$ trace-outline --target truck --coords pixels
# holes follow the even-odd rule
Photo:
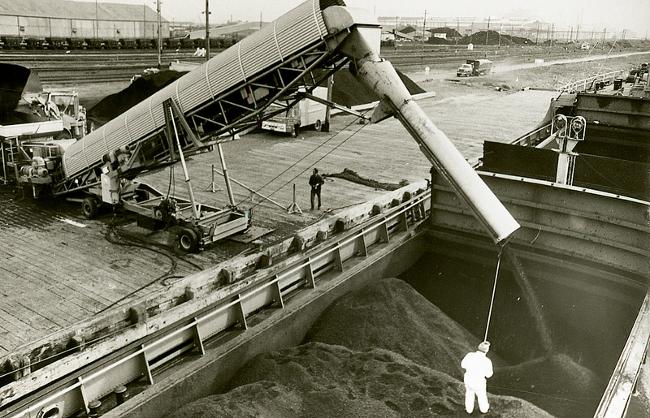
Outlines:
[[[466,63],[461,65],[457,70],[457,76],[460,77],[466,76],[465,77],[485,75],[490,73],[492,66],[492,61],[486,59],[470,60],[472,59],[466,61]]]
[[[80,139],[85,135],[86,129],[86,110],[79,102],[79,97],[78,93],[72,90],[54,90],[33,94],[26,94],[23,98],[30,107],[34,115],[40,116],[52,120],[62,120],[63,124],[63,130],[57,135],[56,139]]]
[[[2,64],[0,67],[5,74],[11,74],[10,82],[0,96],[2,104],[2,115],[0,119],[0,183],[17,183],[21,186],[26,186],[19,180],[24,176],[32,178],[34,185],[49,181],[44,177],[53,166],[49,161],[59,157],[66,146],[84,137],[86,130],[86,116],[85,109],[79,103],[78,93],[72,90],[43,91],[36,73],[25,67],[13,64]],[[41,186],[34,186],[33,191],[34,195],[40,195]]]
[[[296,138],[302,128],[311,126],[317,131],[321,131],[326,121],[326,114],[327,106],[323,104],[307,98],[303,98],[295,105],[288,107],[287,102],[275,101],[269,108],[270,112],[276,111],[285,108],[286,110],[262,122],[261,129],[289,134]],[[318,86],[311,92],[315,96],[324,100],[327,100],[327,88]],[[306,92],[304,88],[299,90],[298,94]]]

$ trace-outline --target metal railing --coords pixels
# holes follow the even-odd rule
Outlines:
[[[644,300],[625,346],[594,416],[596,418],[621,418],[626,417],[639,375],[645,361],[647,350],[650,345],[650,293],[648,293]]]
[[[593,76],[580,80],[569,83],[555,90],[562,92],[583,92],[589,90],[593,87],[595,83],[599,82],[603,82],[606,84],[612,83],[614,79],[622,77],[626,71],[621,70],[617,70]]]
[[[201,355],[205,354],[204,341],[221,333],[235,329],[246,330],[248,326],[247,318],[264,308],[274,307],[282,309],[287,295],[301,289],[315,289],[321,276],[333,270],[343,272],[347,261],[357,257],[367,257],[371,246],[388,243],[392,234],[410,230],[426,219],[430,204],[431,193],[427,190],[383,215],[377,215],[365,224],[353,229],[338,240],[307,252],[305,256],[277,273],[269,272],[269,276],[261,279],[247,289],[228,294],[199,315],[195,313],[173,321],[174,310],[160,315],[169,315],[171,325],[156,335],[143,338],[144,343],[116,349],[109,360],[104,359],[98,366],[81,368],[58,383],[54,389],[43,388],[36,392],[21,394],[22,400],[0,412],[0,416],[21,417],[39,416],[55,408],[62,418],[82,411],[90,412],[89,404],[106,396],[119,387],[145,377],[151,386],[154,382],[153,371],[189,351],[198,351]],[[11,391],[11,384],[0,389]]]
[[[549,123],[533,131],[527,133],[516,139],[509,144],[529,147],[533,147],[537,145],[547,138],[551,135],[551,124]]]

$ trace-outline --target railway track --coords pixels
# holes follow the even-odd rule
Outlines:
[[[1,51],[0,58],[1,62],[18,64],[36,70],[41,81],[46,84],[90,84],[100,82],[128,81],[136,74],[142,73],[146,68],[157,67],[158,63],[158,56],[155,51],[129,50],[81,51],[72,51],[68,53],[60,51]],[[180,51],[165,52],[162,56],[162,67],[168,67],[172,61],[188,61],[203,62],[204,58],[193,57],[193,51],[184,50]]]
[[[131,50],[73,51],[69,53],[59,50],[47,50],[45,51],[1,51],[0,61],[22,65],[36,70],[42,82],[48,84],[87,84],[100,82],[123,81],[129,80],[135,75],[158,64],[157,53],[151,50]],[[472,51],[468,51],[464,45],[448,46],[415,45],[406,47],[386,48],[382,51],[382,55],[400,70],[420,69],[426,66],[447,65],[461,63],[468,59],[488,58],[497,62],[506,60],[510,63],[521,63],[530,62],[537,58],[552,60],[590,55],[591,51],[575,51],[557,47],[552,49],[545,47],[523,47],[497,48],[493,46],[485,47],[478,46]],[[203,58],[194,57],[191,50],[164,52],[162,58],[163,67],[167,67],[174,61],[189,61],[202,62]]]

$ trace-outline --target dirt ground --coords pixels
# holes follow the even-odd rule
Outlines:
[[[427,77],[423,72],[413,72],[407,74],[427,91],[435,91],[438,98],[442,98],[476,93],[486,89],[491,90],[499,88],[505,91],[517,91],[525,88],[538,89],[555,89],[568,83],[606,72],[618,70],[628,70],[643,62],[648,62],[650,58],[650,53],[644,54],[604,59],[595,61],[581,62],[532,67],[528,64],[511,64],[505,61],[496,65],[493,73],[486,76],[463,78],[455,77],[455,68],[448,68],[436,70]]]
[[[505,59],[496,63],[493,74],[484,77],[461,79],[455,77],[456,64],[443,64],[435,66],[431,65],[429,73],[425,74],[423,70],[404,69],[405,73],[427,91],[435,91],[440,97],[444,97],[448,94],[459,95],[472,94],[475,88],[486,88],[505,87],[509,90],[516,90],[524,88],[548,88],[553,89],[570,82],[608,71],[623,69],[629,69],[642,62],[650,62],[650,53],[618,57],[618,56],[593,61],[550,65],[551,61],[545,63],[545,66],[533,66],[529,63],[523,63],[515,59]],[[91,84],[67,85],[44,85],[46,89],[67,88],[73,88],[79,93],[81,104],[88,109],[92,107],[105,97],[129,86],[129,81]],[[454,83],[471,88],[466,89],[453,87]]]

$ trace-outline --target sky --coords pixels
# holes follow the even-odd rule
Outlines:
[[[426,10],[428,17],[474,17],[481,18],[494,17],[528,17],[554,23],[560,25],[575,25],[579,24],[583,27],[628,29],[643,37],[647,32],[650,20],[650,0],[525,0],[455,0],[451,1],[409,0],[398,1],[394,0],[346,0],[349,6],[364,8],[379,16],[423,16]],[[299,4],[304,0],[210,0],[211,22],[224,22],[230,19],[237,20],[259,21],[261,12],[264,21],[270,21]],[[205,0],[161,0],[162,16],[171,21],[204,21]],[[155,10],[156,0],[96,0],[100,2],[143,4],[151,5]]]

